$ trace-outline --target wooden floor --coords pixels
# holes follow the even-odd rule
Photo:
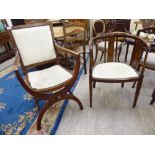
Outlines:
[[[132,108],[133,98],[134,98],[135,88],[132,88],[132,83],[125,84],[125,88],[121,88],[121,84],[111,84],[97,83],[96,87],[93,91],[93,108],[89,108],[89,95],[88,74],[86,75],[83,74],[74,92],[74,94],[80,98],[84,106],[84,110],[80,111],[76,103],[72,101],[70,101],[65,111],[61,122],[57,132],[58,135],[64,134],[65,135],[79,135],[83,134],[88,135],[92,134],[111,135],[115,134],[119,135],[130,134],[155,134],[155,105],[151,106],[149,103],[151,99],[151,95],[154,87],[155,87],[155,72],[146,69],[144,80],[139,98],[135,109]]]

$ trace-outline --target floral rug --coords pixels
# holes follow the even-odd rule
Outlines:
[[[42,130],[38,131],[36,129],[36,124],[37,116],[39,112],[35,106],[33,98],[24,90],[18,81],[13,70],[13,66],[11,66],[6,69],[0,72],[0,135],[22,135],[31,134],[29,135],[38,134],[55,134],[56,132],[64,112],[65,108],[67,105],[68,101],[62,101],[50,107],[45,114],[42,120]],[[78,78],[73,88],[72,87],[72,92],[73,92],[78,81],[83,71],[83,67],[82,67],[79,74]],[[40,101],[39,104],[41,108],[44,104],[44,101]]]

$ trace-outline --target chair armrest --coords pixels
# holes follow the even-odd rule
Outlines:
[[[72,50],[61,47],[56,43],[55,42],[55,47],[57,52],[59,53],[63,53],[70,54],[76,56],[80,56],[80,54],[79,53]]]

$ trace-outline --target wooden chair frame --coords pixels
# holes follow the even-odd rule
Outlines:
[[[90,100],[90,107],[92,107],[92,88],[94,87],[95,87],[96,82],[113,83],[120,83],[124,84],[126,82],[133,82],[138,81],[133,104],[133,108],[135,108],[140,91],[143,79],[143,75],[145,68],[146,59],[148,54],[148,49],[150,48],[150,44],[148,43],[147,43],[138,37],[125,33],[118,33],[114,32],[116,33],[110,33],[98,36],[92,39],[89,44],[90,55],[90,59],[89,78],[89,82]],[[108,40],[109,46],[107,53],[107,62],[114,62],[112,61],[118,62],[118,55],[117,51],[118,50],[114,51],[114,41],[116,41],[116,46],[117,46],[119,38],[123,38],[122,37],[125,39],[126,38],[130,38],[135,39],[135,46],[133,50],[131,59],[129,65],[135,69],[137,72],[140,61],[143,49],[147,50],[146,51],[145,60],[144,58],[144,63],[141,70],[138,74],[139,76],[135,78],[116,79],[101,79],[95,78],[92,76],[92,72],[95,65],[94,61],[93,52],[93,45],[97,40],[101,40],[105,41],[105,45]],[[92,86],[93,84],[93,87]]]
[[[65,20],[62,20],[63,24],[64,41],[64,47],[68,49],[71,49],[75,47],[81,46],[82,43],[83,49],[83,54],[82,52],[83,56],[82,57],[80,56],[83,60],[83,62],[85,74],[87,74],[86,57],[86,42],[87,44],[86,37],[86,24],[84,23],[74,21],[76,22],[67,22],[66,24]],[[81,32],[78,30],[76,30],[70,33],[68,33],[66,32],[67,28],[72,27],[74,26],[81,27],[83,27],[84,31],[85,32]],[[77,35],[81,33],[83,33],[83,37],[84,36],[82,40],[78,40],[78,36]],[[67,37],[72,37],[72,39],[69,39],[68,41]]]
[[[41,128],[41,123],[43,116],[49,107],[56,103],[56,102],[67,99],[71,99],[78,103],[79,106],[82,111],[83,107],[81,101],[71,93],[70,89],[71,89],[76,81],[79,72],[80,66],[80,55],[75,52],[71,50],[58,46],[54,40],[53,39],[56,55],[56,59],[54,59],[49,61],[45,61],[41,63],[37,63],[32,65],[26,66],[24,66],[24,65],[19,52],[18,53],[18,48],[16,45],[17,49],[16,58],[14,65],[15,73],[20,83],[23,87],[29,94],[33,96],[38,106],[38,101],[39,99],[46,100],[46,102],[43,107],[40,111],[37,121],[37,130],[40,130]],[[33,89],[30,85],[27,74],[28,73],[28,69],[44,65],[50,63],[48,62],[52,62],[55,64],[60,64],[59,60],[58,53],[63,53],[70,54],[75,57],[75,64],[74,68],[73,77],[68,81],[62,84],[57,85],[57,86],[44,89]],[[51,23],[43,23],[41,24],[35,24],[18,26],[13,28],[14,29],[18,29],[34,27],[41,26],[49,25],[50,27],[52,38],[54,38],[53,35],[53,31]],[[25,76],[25,81],[18,70],[19,63]],[[14,43],[15,45],[15,40]],[[52,95],[51,93],[52,91]]]

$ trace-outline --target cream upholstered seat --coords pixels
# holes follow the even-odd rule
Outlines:
[[[148,53],[147,60],[146,61],[146,65],[151,67],[154,68],[155,68],[155,53]],[[141,61],[142,64],[144,61],[144,55],[145,55],[144,53]]]
[[[105,46],[105,42],[101,42],[99,43],[98,44],[98,49],[100,50],[104,50]],[[118,47],[120,47],[121,43],[122,42],[118,42],[117,48]],[[108,49],[108,41],[106,44],[106,49]],[[116,48],[116,44],[115,42],[114,48]]]
[[[39,71],[29,72],[28,75],[29,81],[31,85],[32,88],[37,89],[45,89],[47,88],[56,86],[65,82],[71,79],[72,78],[72,74],[71,74],[66,70],[62,67],[58,65],[54,65],[56,66],[53,66],[49,68]]]
[[[128,78],[138,78],[138,75],[134,69],[128,65],[123,63],[111,62],[107,62],[109,63],[104,63],[96,65],[93,70],[92,76],[94,77],[92,78],[101,79],[114,79],[116,80]]]

